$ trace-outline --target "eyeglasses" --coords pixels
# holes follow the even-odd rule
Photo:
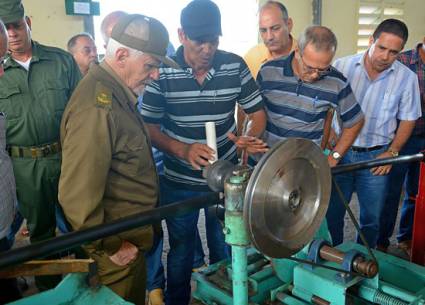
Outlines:
[[[320,77],[326,76],[327,75],[331,73],[332,68],[330,65],[324,69],[316,68],[310,66],[305,63],[303,58],[301,54],[300,53],[299,57],[306,72],[309,74],[317,73],[319,76]]]

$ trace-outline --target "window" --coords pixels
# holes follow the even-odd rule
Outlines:
[[[377,25],[382,21],[389,18],[394,18],[398,19],[403,20],[404,12],[404,0],[359,0],[358,19],[357,51],[359,53],[364,52],[368,48],[369,38],[372,34]]]
[[[222,20],[222,30],[223,34],[220,38],[220,43],[219,48],[243,56],[251,47],[257,43],[258,31],[258,18],[257,14],[258,8],[258,4],[257,0],[214,0],[220,9]],[[166,27],[169,33],[171,42],[176,49],[180,44],[178,39],[177,30],[180,25],[180,12],[191,0],[157,0],[153,1],[149,0],[100,0],[101,16],[94,16],[94,22],[96,42],[99,53],[104,53],[103,41],[100,32],[100,24],[104,17],[111,12],[117,10],[121,10],[130,13],[138,13],[153,17],[161,21]]]

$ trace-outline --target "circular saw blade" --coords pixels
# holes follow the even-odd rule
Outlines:
[[[277,144],[265,154],[256,166],[249,180],[245,196],[244,211],[244,220],[252,242],[257,249],[269,257],[278,258],[289,257],[303,248],[313,237],[324,217],[329,203],[331,187],[331,174],[326,157],[318,145],[309,140],[297,138],[290,138]]]

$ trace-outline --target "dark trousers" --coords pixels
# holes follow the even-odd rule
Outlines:
[[[21,295],[17,285],[17,280],[14,278],[8,278],[6,279],[0,279],[0,305],[15,301],[21,298]],[[10,244],[6,237],[0,239],[0,252],[2,252],[6,251],[10,249]]]

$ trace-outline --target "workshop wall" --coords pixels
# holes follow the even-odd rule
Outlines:
[[[359,4],[359,0],[322,0],[322,25],[329,27],[335,32],[338,40],[338,48],[336,57],[346,56],[357,52],[358,10]],[[405,48],[407,49],[411,48],[421,41],[425,35],[425,0],[404,0],[404,19],[409,29],[409,39]],[[293,32],[296,38],[304,28],[312,23],[313,17],[312,0],[278,0],[284,3],[294,21],[294,26]],[[264,4],[267,0],[259,0],[260,5]]]
[[[84,26],[83,17],[65,15],[64,0],[23,0],[24,5],[26,10],[26,14],[30,16],[33,22],[32,27],[33,38],[45,44],[65,48],[67,40],[74,34],[84,31]],[[357,46],[358,12],[359,0],[323,0],[322,5],[322,24],[331,28],[337,36],[339,45],[337,52],[337,57],[353,54],[357,51]],[[406,48],[412,48],[419,40],[420,42],[425,34],[425,0],[405,0],[404,9],[404,19],[409,28],[410,35]],[[312,23],[313,10],[312,9],[312,0],[279,0],[287,6],[290,15],[294,21],[294,27],[293,32],[296,38],[304,28]],[[259,5],[265,4],[266,0],[259,0]]]
[[[70,37],[76,34],[84,31],[84,26],[83,17],[79,16],[69,16],[65,14],[65,0],[23,0],[26,15],[30,17],[32,21],[32,35],[33,39],[47,45],[54,46],[61,48],[66,49],[66,44]]]

